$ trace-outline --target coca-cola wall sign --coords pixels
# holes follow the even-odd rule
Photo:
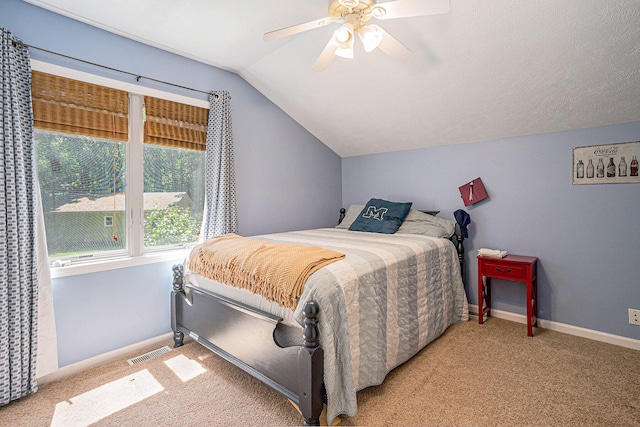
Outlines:
[[[573,148],[573,185],[594,184],[635,183],[640,183],[640,178],[638,168],[638,163],[640,156],[640,141],[623,143],[580,147]]]

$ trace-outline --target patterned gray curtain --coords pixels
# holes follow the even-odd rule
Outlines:
[[[16,40],[8,30],[0,29],[0,71],[1,103],[0,140],[2,147],[0,154],[0,264],[0,406],[37,391],[36,372],[36,358],[38,290],[35,233],[35,218],[36,214],[34,176],[33,119],[30,94],[31,74],[28,50],[23,46],[14,44]]]
[[[200,238],[203,240],[215,236],[238,232],[235,186],[235,175],[230,100],[231,98],[227,91],[217,91],[210,94],[210,106],[206,142],[205,210]]]

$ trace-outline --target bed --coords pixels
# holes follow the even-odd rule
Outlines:
[[[464,268],[464,246],[459,227],[453,227],[454,233],[448,238],[413,233],[411,218],[426,213],[433,219],[438,212],[412,210],[402,225],[407,232],[388,234],[352,231],[352,216],[361,212],[361,207],[357,205],[342,210],[338,227],[253,236],[253,240],[327,248],[345,254],[344,258],[328,264],[308,276],[294,311],[243,289],[232,287],[190,271],[188,263],[173,266],[172,314],[171,319],[175,347],[182,346],[185,334],[282,394],[297,406],[303,417],[303,425],[318,425],[324,404],[328,423],[341,414],[356,415],[356,391],[371,386],[381,384],[388,372],[406,361],[439,336],[451,325],[468,319],[468,309],[462,275]]]

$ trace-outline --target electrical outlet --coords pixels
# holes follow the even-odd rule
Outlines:
[[[640,325],[640,310],[636,309],[632,309],[630,308],[628,309],[629,315],[629,323],[632,324],[636,325]]]

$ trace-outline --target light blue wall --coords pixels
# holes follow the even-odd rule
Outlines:
[[[66,277],[53,280],[53,295],[58,345],[59,363],[61,367],[132,344],[163,335],[170,331],[170,294],[172,287],[172,274],[171,265],[176,262],[165,262],[136,267],[118,269],[103,273],[96,273]],[[166,345],[172,345],[170,339]]]
[[[477,304],[477,249],[484,247],[505,250],[513,254],[537,256],[539,260],[539,318],[640,340],[640,327],[628,324],[628,308],[640,308],[640,184],[572,185],[572,147],[635,141],[640,140],[640,122],[596,128],[442,147],[347,158],[343,159],[343,205],[365,203],[371,196],[398,201],[413,201],[416,208],[441,210],[441,216],[453,219],[453,211],[464,207],[457,187],[480,176],[491,198],[466,208],[472,220],[469,238],[466,242],[467,284],[470,303]],[[516,283],[496,280],[492,288],[492,306],[497,309],[525,315],[524,286]]]
[[[247,235],[335,225],[341,203],[341,159],[261,94],[235,74],[132,41],[47,11],[18,0],[1,0],[0,25],[28,44],[124,71],[205,91],[229,90],[231,98],[237,186],[238,217],[240,234]],[[169,294],[172,276],[169,262],[102,273],[55,279],[53,283],[54,302],[59,345],[60,367],[170,331]],[[133,77],[57,57],[37,50],[31,50],[32,58],[136,84]],[[144,80],[140,83],[155,88],[201,99],[208,96]]]

